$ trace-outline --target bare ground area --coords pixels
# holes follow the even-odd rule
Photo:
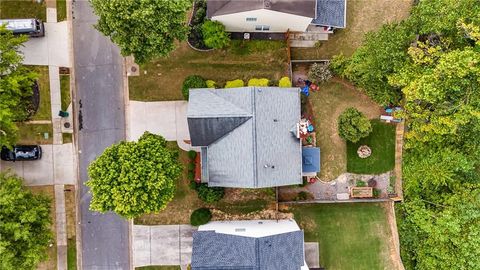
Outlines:
[[[329,59],[333,56],[342,53],[348,57],[361,45],[365,33],[379,29],[385,23],[390,22],[399,21],[407,17],[410,11],[412,4],[412,0],[347,0],[347,24],[345,29],[336,30],[334,34],[329,36],[329,40],[321,43],[320,47],[316,48],[292,48],[292,59]]]

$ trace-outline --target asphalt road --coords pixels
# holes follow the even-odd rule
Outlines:
[[[112,213],[102,214],[90,211],[89,207],[91,196],[88,192],[88,188],[82,184],[87,180],[87,165],[100,154],[107,147],[118,141],[125,139],[125,111],[123,87],[122,66],[122,60],[118,48],[112,44],[110,40],[93,28],[97,18],[93,13],[88,1],[78,0],[73,3],[73,39],[75,67],[76,99],[75,110],[77,119],[78,137],[79,186],[80,194],[79,207],[82,250],[81,252],[83,270],[91,270],[129,269],[130,265],[129,254],[129,237],[128,222]]]

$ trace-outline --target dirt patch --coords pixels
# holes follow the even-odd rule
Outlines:
[[[278,212],[278,213],[274,210],[266,210],[260,211],[244,214],[239,215],[226,213],[216,209],[212,209],[212,221],[218,221],[241,220],[261,220],[266,219],[264,220],[285,219],[293,219],[293,213]]]
[[[76,216],[75,195],[75,186],[73,185],[66,185],[64,189],[65,191],[65,207],[66,211],[67,231],[67,238],[70,239],[75,239],[76,233]]]
[[[400,245],[395,216],[394,215],[394,202],[387,202],[382,204],[382,208],[384,209],[388,224],[389,224],[389,229],[390,234],[388,236],[389,241],[388,242],[388,255],[385,250],[385,256],[389,256],[395,267],[398,269],[404,270],[405,269],[402,262],[400,255]]]

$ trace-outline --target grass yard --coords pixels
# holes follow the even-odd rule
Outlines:
[[[249,79],[254,77],[259,78],[265,77],[271,80],[278,80],[287,73],[287,56],[284,42],[278,41],[248,41],[244,43],[240,41],[232,41],[232,46],[224,50],[215,50],[211,52],[198,52],[192,49],[184,42],[178,45],[177,49],[168,57],[152,61],[140,67],[140,76],[134,77],[129,77],[129,83],[130,99],[144,101],[182,100],[181,86],[185,77],[196,74],[217,82],[219,86],[223,86],[227,80],[242,79],[246,82]]]
[[[49,75],[49,71],[48,66],[27,66],[34,71],[39,75],[38,80],[40,96],[40,103],[37,112],[33,115],[32,120],[51,120],[51,101],[50,92]]]
[[[60,75],[60,80],[61,100],[61,109],[65,111],[66,111],[71,102],[70,91],[70,75]]]
[[[387,211],[381,204],[365,203],[357,203],[353,204],[346,203],[342,204],[304,204],[291,207],[296,219],[300,226],[305,232],[305,242],[318,242],[320,253],[320,264],[327,269],[332,270],[372,270],[395,269],[391,251],[393,247],[393,240],[387,218]]]
[[[393,1],[377,0],[365,0],[361,1],[357,0],[347,0],[347,22],[346,29],[336,30],[334,34],[329,36],[329,40],[323,42],[319,48],[292,48],[292,59],[329,59],[333,56],[342,53],[349,56],[361,45],[365,32],[372,31],[379,29],[383,24],[388,22],[399,21],[408,16],[412,5],[412,0]]]
[[[0,19],[15,18],[13,19],[20,18],[35,18],[43,20],[41,21],[46,21],[46,2],[42,0],[42,3],[38,3],[37,1],[33,0],[19,0],[15,1],[9,0],[0,0]]]
[[[365,174],[379,174],[393,170],[395,163],[395,125],[384,123],[377,119],[371,121],[373,131],[368,137],[361,139],[358,143],[347,142],[347,171],[352,173]],[[372,149],[372,153],[370,157],[363,159],[358,157],[357,150],[361,145],[367,145]]]
[[[57,20],[58,22],[63,21],[65,21],[67,17],[66,0],[56,0],[57,16]]]
[[[77,270],[76,251],[76,212],[75,189],[75,185],[65,185],[65,204],[66,210],[67,232],[67,270]]]
[[[53,238],[51,247],[48,247],[47,252],[47,259],[44,261],[39,263],[36,270],[48,270],[57,269],[57,247],[55,239],[56,239],[55,211],[55,201],[54,188],[53,184],[48,186],[43,186],[27,187],[32,193],[37,194],[43,194],[51,200],[50,210],[51,222],[52,220],[51,229]]]
[[[339,137],[337,123],[338,117],[347,107],[354,107],[361,111],[369,118],[378,118],[382,109],[364,94],[354,88],[349,84],[336,78],[326,83],[320,85],[320,91],[310,93],[309,99],[314,113],[313,119],[315,124],[317,144],[321,150],[321,171],[319,176],[322,180],[329,181],[334,179],[342,173],[347,172],[347,155],[346,142]]]
[[[204,207],[214,208],[230,214],[246,214],[265,209],[274,209],[275,194],[273,189],[226,189],[224,198],[219,202],[212,204],[206,204],[198,198],[195,190],[190,189],[187,177],[186,165],[184,171],[180,179],[177,183],[177,188],[174,198],[162,212],[144,215],[134,220],[135,224],[151,225],[164,224],[190,224],[190,216],[193,211],[199,208]],[[189,159],[187,152],[180,150],[180,161],[184,164],[189,163]],[[168,142],[171,148],[179,149],[176,142]]]
[[[53,144],[53,129],[52,124],[33,124],[17,123],[17,127],[19,128],[17,144]],[[43,133],[48,133],[48,137],[46,140]]]

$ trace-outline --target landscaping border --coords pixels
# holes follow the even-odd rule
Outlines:
[[[189,47],[194,50],[200,52],[209,52],[214,50],[213,48],[209,49],[199,49],[193,46],[190,42],[188,36],[187,37],[186,41]],[[191,23],[192,19],[194,16],[195,12],[195,8],[197,0],[193,0],[195,1],[192,1],[192,11],[190,15],[190,17],[187,24],[191,31]]]

